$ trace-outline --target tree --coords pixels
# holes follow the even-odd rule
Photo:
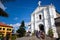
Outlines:
[[[21,37],[25,36],[25,32],[26,33],[24,21],[22,21],[20,26],[18,30],[17,29],[17,33],[20,35],[17,36]]]
[[[4,11],[2,11],[4,10],[0,8],[0,16],[7,17],[8,17],[8,14]],[[0,0],[0,2],[4,3],[14,1],[16,0]]]

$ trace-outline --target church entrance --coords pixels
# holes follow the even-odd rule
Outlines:
[[[44,25],[40,24],[39,26],[39,30],[44,31],[42,32],[46,32],[44,30]]]
[[[40,24],[39,26],[39,30],[41,30],[36,32],[36,37],[40,39],[41,37],[41,39],[45,39],[45,36],[44,25]]]

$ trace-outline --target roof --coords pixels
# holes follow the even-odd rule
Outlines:
[[[41,5],[43,6],[39,6],[31,13],[34,14],[38,12],[44,8],[48,7],[52,7],[50,6],[54,7],[54,5]]]
[[[60,17],[60,11],[59,13],[56,9],[56,12],[57,18]]]
[[[55,23],[60,23],[60,17],[56,18],[55,19]]]
[[[56,18],[55,19],[55,24],[56,26],[60,26],[60,17]]]
[[[0,22],[0,26],[7,27],[13,28],[13,27],[6,24]]]

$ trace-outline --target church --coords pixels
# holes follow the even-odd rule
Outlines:
[[[35,9],[31,15],[30,30],[32,34],[33,33],[34,33],[35,30],[40,31],[40,30],[44,31],[46,35],[48,35],[48,31],[50,27],[53,31],[54,36],[52,37],[58,38],[58,35],[55,23],[55,18],[59,17],[55,14],[57,14],[55,9],[54,5],[50,4],[52,5],[48,5],[42,6],[40,0],[38,3],[38,7]]]

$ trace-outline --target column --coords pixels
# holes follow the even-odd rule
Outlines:
[[[47,13],[48,15],[46,8],[44,8],[44,15],[43,13],[44,17],[43,21],[44,19],[44,22],[45,32],[48,36],[49,24],[48,20],[48,16]]]
[[[54,7],[50,6],[49,8],[50,16],[51,23],[51,27],[53,30],[54,36],[52,37],[58,38],[58,36],[55,25],[54,14],[52,14],[56,12],[53,12],[52,8]],[[55,10],[54,9],[54,11],[55,11]]]

